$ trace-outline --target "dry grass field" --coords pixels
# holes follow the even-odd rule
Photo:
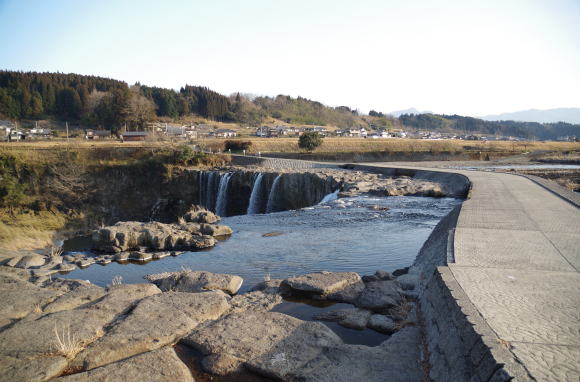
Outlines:
[[[323,144],[314,151],[319,153],[366,152],[439,152],[459,153],[467,151],[472,152],[499,152],[519,154],[525,152],[542,151],[559,152],[580,151],[580,142],[530,141],[481,141],[445,140],[388,139],[342,138],[328,137],[323,139]],[[205,149],[210,149],[214,152],[223,151],[225,139],[210,139],[163,141],[120,142],[116,140],[88,141],[83,139],[71,139],[70,141],[62,140],[35,141],[4,143],[0,143],[0,153],[5,152],[17,153],[21,156],[39,160],[51,155],[57,155],[59,151],[110,151],[114,157],[114,152],[131,151],[137,149],[154,150],[174,147],[185,144],[193,144]],[[264,138],[250,137],[233,139],[253,142],[248,153],[295,153],[300,152],[297,138]]]
[[[443,152],[459,153],[465,151],[498,152],[512,152],[516,154],[524,152],[539,151],[573,151],[580,150],[580,143],[572,142],[530,141],[519,142],[497,141],[435,140],[397,139],[336,138],[328,137],[323,139],[323,144],[314,151],[321,153],[346,152]],[[248,138],[243,140],[252,142],[250,153],[263,152],[295,153],[299,151],[297,138]],[[223,148],[223,140],[213,139],[197,141],[203,146],[215,150]]]

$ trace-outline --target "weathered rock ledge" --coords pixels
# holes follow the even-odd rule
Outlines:
[[[0,271],[0,291],[7,302],[0,311],[0,380],[21,381],[43,381],[56,379],[65,381],[146,380],[164,381],[193,380],[187,365],[177,356],[172,346],[177,342],[194,348],[203,355],[199,372],[220,375],[243,372],[285,381],[346,381],[356,380],[379,381],[416,381],[422,378],[420,363],[420,330],[416,327],[414,313],[402,310],[402,306],[415,304],[405,300],[397,281],[386,271],[362,278],[352,273],[317,273],[284,280],[273,280],[262,283],[246,294],[232,296],[243,282],[238,276],[188,271],[147,276],[154,284],[115,285],[103,288],[79,280],[30,281],[30,275],[24,270],[2,267]],[[270,310],[283,301],[282,294],[302,293],[306,291],[323,299],[349,295],[355,301],[372,301],[372,309],[353,307],[332,317],[320,317],[325,320],[338,320],[343,326],[360,329],[369,328],[394,335],[376,347],[346,344],[331,330],[320,321],[305,321]],[[398,307],[386,305],[377,290],[392,292]],[[376,283],[392,283],[390,288],[377,288]],[[358,294],[352,292],[352,285],[357,285]]]

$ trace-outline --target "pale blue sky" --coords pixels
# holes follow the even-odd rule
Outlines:
[[[267,95],[286,94],[314,99],[333,106],[346,105],[366,111],[373,109],[387,112],[410,107],[442,113],[480,115],[533,108],[580,107],[580,0],[360,0],[356,1],[328,0],[160,1],[84,0],[0,0],[0,69],[69,72],[99,75],[135,83],[175,88],[186,84],[203,85],[226,94],[237,91]]]

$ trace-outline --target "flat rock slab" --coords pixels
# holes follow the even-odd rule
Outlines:
[[[42,289],[28,283],[20,283],[21,288],[0,289],[1,300],[0,309],[0,328],[26,316],[35,310],[39,310],[43,306],[56,298],[61,294],[57,291],[46,289]]]
[[[42,316],[36,320],[24,321],[19,322],[0,333],[0,354],[18,357],[33,357],[43,355],[58,355],[59,350],[57,334],[61,339],[71,337],[79,346],[79,352],[84,345],[86,345],[102,335],[102,328],[114,318],[114,314],[109,311],[89,309],[79,309],[75,310],[64,311]]]
[[[110,311],[116,314],[122,313],[141,299],[146,297],[161,293],[161,290],[152,284],[124,284],[120,285],[116,285],[106,288],[106,294],[101,298],[92,303],[88,304],[87,308],[97,310],[105,310]]]
[[[244,280],[240,276],[225,274],[219,274],[203,271],[182,271],[180,272],[166,273],[147,275],[143,277],[157,285],[163,291],[196,292],[200,292],[210,290],[221,290],[230,294],[235,294],[240,288]]]
[[[85,382],[134,381],[147,382],[151,381],[160,382],[193,382],[194,380],[187,366],[179,359],[172,347],[166,347],[155,351],[149,352],[130,358],[85,372],[72,375],[60,378],[56,381],[69,382]]]
[[[316,357],[328,347],[340,345],[342,341],[332,330],[320,323],[303,321],[284,314],[272,312],[248,312],[240,314],[232,314],[206,327],[194,331],[182,340],[182,342],[197,349],[206,355],[217,354],[224,354],[240,359],[246,367],[264,376],[284,380],[286,375],[300,368],[309,361]]]
[[[369,347],[361,345],[342,345],[330,348],[320,354],[306,364],[292,372],[288,379],[309,382],[363,381],[368,382],[415,382],[423,380],[424,376],[419,362],[420,356],[420,331],[416,328],[405,328],[377,347]]]
[[[144,298],[138,303],[128,316],[110,329],[107,333],[78,355],[72,363],[73,367],[81,367],[85,369],[91,369],[120,360],[124,358],[159,348],[174,342],[188,333],[200,323],[209,320],[216,319],[229,309],[229,305],[223,293],[214,292],[196,293],[169,292]]]
[[[270,293],[267,291],[255,291],[233,296],[229,302],[231,306],[230,313],[238,313],[248,311],[264,312],[269,311],[275,306],[283,302],[283,297],[276,293]]]
[[[107,292],[104,288],[91,284],[87,285],[84,285],[59,297],[55,300],[47,305],[42,310],[43,313],[52,313],[60,311],[73,309],[97,300],[105,295]]]
[[[318,273],[313,273],[286,279],[281,284],[288,287],[294,292],[323,295],[327,295],[345,288],[350,285],[361,281],[360,276],[354,272],[322,272]]]

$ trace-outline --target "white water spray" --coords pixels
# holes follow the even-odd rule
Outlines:
[[[229,181],[233,174],[232,173],[228,173],[221,176],[219,185],[219,189],[217,197],[216,210],[216,214],[220,216],[225,216],[227,212],[227,193],[228,189]]]
[[[282,175],[280,173],[275,179],[272,185],[272,187],[269,194],[267,205],[266,212],[269,213],[273,212],[274,205],[274,201],[278,186]]]
[[[247,211],[247,215],[252,215],[260,213],[260,198],[263,175],[262,173],[259,173],[256,178],[254,182]]]
[[[338,189],[333,192],[329,194],[326,195],[319,203],[319,204],[323,204],[338,199],[338,195],[339,191]]]

